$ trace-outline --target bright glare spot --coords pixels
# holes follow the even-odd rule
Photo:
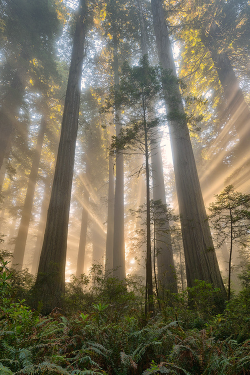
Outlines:
[[[134,258],[130,260],[130,263],[133,264],[135,263],[135,259]]]

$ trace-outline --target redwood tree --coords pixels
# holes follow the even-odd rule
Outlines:
[[[159,59],[163,69],[163,81],[165,94],[165,98],[168,114],[168,121],[174,168],[181,223],[183,242],[185,255],[187,280],[188,286],[193,286],[196,279],[207,281],[218,287],[225,293],[225,289],[220,272],[214,248],[206,213],[201,190],[195,161],[194,157],[185,113],[176,72],[167,25],[161,0],[151,0],[154,28]]]
[[[65,270],[68,228],[69,213],[72,183],[74,165],[74,161],[78,124],[80,97],[80,90],[84,52],[84,46],[87,28],[88,14],[87,4],[85,0],[80,0],[80,7],[77,16],[76,27],[73,42],[71,61],[68,80],[62,124],[61,133],[54,178],[48,213],[43,245],[39,264],[38,273],[34,289],[35,295],[37,300],[43,302],[43,312],[47,313],[57,306],[62,305],[62,299],[65,289]]]

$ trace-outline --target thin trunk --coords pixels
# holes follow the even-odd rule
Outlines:
[[[173,259],[173,255],[169,222],[167,217],[163,215],[160,218],[164,223],[159,230],[159,225],[156,225],[156,249],[157,257],[158,279],[159,288],[168,289],[173,292],[177,292],[177,284]],[[151,163],[153,182],[153,200],[162,200],[162,204],[166,205],[166,201],[164,181],[162,159],[158,133],[157,135],[154,150],[151,149]],[[137,0],[139,12],[141,35],[141,48],[143,56],[148,53],[146,28],[142,8],[141,0]]]
[[[148,138],[147,126],[146,121],[146,105],[144,97],[143,100],[143,112],[144,120],[143,118],[144,124],[144,139],[145,151],[146,173],[146,229],[147,237],[146,235],[147,240],[146,259],[146,297],[147,295],[145,306],[145,314],[152,314],[154,310],[153,293],[152,267],[151,243],[151,228],[150,223],[151,225],[150,210],[150,182],[149,161]]]
[[[113,156],[109,154],[109,179],[108,200],[108,209],[107,226],[106,247],[106,251],[105,272],[106,276],[111,276],[110,273],[113,269],[113,252],[114,230],[114,163]]]
[[[12,266],[18,270],[22,269],[25,250],[28,233],[31,216],[32,210],[35,191],[36,183],[38,175],[39,166],[41,155],[43,142],[46,129],[46,120],[44,116],[42,118],[35,150],[33,157],[33,161],[29,178],[25,201],[23,207],[21,219],[13,255]]]
[[[181,278],[182,292],[184,291],[184,277],[183,273],[182,260],[182,253],[180,245],[179,247],[180,263],[180,272]]]
[[[159,289],[165,289],[175,293],[178,291],[177,286],[176,274],[174,262],[169,221],[168,217],[163,211],[161,207],[157,208],[157,206],[155,207],[156,227],[156,249],[157,257],[158,279]],[[151,148],[152,175],[153,181],[153,201],[161,201],[162,205],[166,206],[166,198],[164,181],[162,160],[159,136],[158,131],[157,133],[155,142]]]
[[[84,274],[85,253],[86,244],[87,236],[88,219],[89,205],[89,201],[90,195],[87,189],[85,189],[83,197],[82,217],[81,222],[80,238],[79,243],[78,255],[77,262],[76,277],[79,277],[83,272]]]
[[[231,267],[232,259],[233,241],[233,222],[232,211],[230,207],[230,248],[229,263],[228,280],[228,301],[230,300],[231,288]]]
[[[65,291],[65,272],[67,241],[69,214],[75,152],[78,124],[80,97],[80,91],[86,27],[87,6],[84,0],[80,0],[80,10],[78,15],[73,43],[72,55],[65,101],[60,140],[50,203],[49,206],[46,226],[43,244],[34,292],[38,300],[42,301],[43,305],[43,312],[49,312],[54,308],[62,305],[62,297]]]
[[[38,274],[37,273],[41,252],[43,241],[46,223],[49,203],[49,198],[51,190],[51,179],[47,177],[45,181],[44,195],[43,198],[40,217],[39,225],[37,234],[37,238],[33,257],[31,272],[34,275]]]
[[[124,231],[124,170],[123,153],[117,150],[116,155],[116,172],[115,191],[114,214],[114,232],[113,255],[113,276],[121,280],[125,279],[126,275],[125,266],[125,254]],[[114,60],[113,64],[115,84],[115,88],[117,91],[119,87],[118,54],[118,42],[117,37],[115,34],[113,37],[114,49]],[[118,137],[120,134],[121,128],[119,108],[116,102],[115,107],[115,116],[116,136]]]
[[[170,138],[172,151],[179,208],[186,265],[187,283],[189,287],[193,286],[196,279],[211,282],[215,287],[219,287],[225,295],[225,290],[221,276],[212,240],[200,186],[187,123],[177,79],[170,78],[171,87],[169,91],[165,83],[165,99],[170,121],[169,120]],[[176,72],[167,26],[164,15],[164,11],[161,0],[151,0],[154,27],[159,58],[161,64],[164,70],[176,78]]]

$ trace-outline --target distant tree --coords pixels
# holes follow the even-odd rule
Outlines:
[[[146,297],[145,312],[153,311],[153,292],[152,269],[151,244],[151,230],[150,199],[150,166],[149,162],[150,156],[150,138],[152,141],[152,134],[153,130],[158,123],[157,119],[151,116],[153,112],[151,107],[153,98],[158,94],[161,88],[158,75],[158,69],[150,66],[146,54],[140,61],[139,66],[131,67],[126,63],[124,64],[120,82],[119,98],[120,104],[128,108],[128,113],[131,112],[130,115],[131,120],[125,128],[121,130],[119,137],[116,137],[113,147],[117,150],[133,149],[135,152],[144,154],[146,178],[146,242],[147,246],[146,253]]]
[[[27,0],[0,1],[1,25],[0,47],[1,53],[1,69],[0,67],[1,81],[0,110],[0,130],[1,134],[0,143],[0,167],[1,167],[10,141],[12,132],[18,125],[18,120],[20,116],[20,109],[25,103],[24,99],[26,87],[31,84],[38,85],[40,82],[39,76],[44,81],[52,74],[56,73],[55,45],[54,44],[55,38],[59,31],[59,21],[54,1],[49,2],[40,0],[37,1]]]
[[[22,212],[21,221],[19,228],[18,234],[16,240],[13,256],[12,265],[18,270],[22,270],[23,261],[24,257],[26,242],[28,234],[29,225],[31,218],[33,203],[35,192],[36,183],[38,175],[39,165],[41,156],[44,137],[46,130],[47,120],[44,115],[41,120],[41,125],[39,129],[39,133],[37,139],[37,143],[34,152],[31,170],[30,172],[28,185],[24,204]]]
[[[235,191],[233,185],[229,185],[219,194],[215,196],[216,198],[215,202],[210,204],[209,209],[211,213],[209,217],[211,221],[217,241],[219,247],[223,245],[225,242],[229,243],[230,249],[229,255],[228,284],[228,300],[230,299],[231,287],[231,277],[232,261],[233,245],[237,243],[242,244],[249,242],[250,228],[250,194],[245,194]]]

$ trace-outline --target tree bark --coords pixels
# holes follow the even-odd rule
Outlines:
[[[123,153],[117,150],[116,155],[116,170],[115,191],[114,214],[114,232],[113,255],[113,276],[121,280],[125,279],[126,275],[125,266],[125,254],[124,231],[124,170]],[[113,36],[114,54],[114,60],[113,64],[115,85],[115,90],[118,90],[119,86],[119,77],[118,50],[118,42],[117,37],[116,35]],[[119,136],[121,130],[120,115],[119,110],[117,102],[115,104],[115,115],[116,137],[120,137]]]
[[[177,79],[175,66],[173,58],[167,26],[164,15],[164,11],[161,0],[151,0],[154,27],[159,58],[162,67],[167,73],[171,73],[173,78],[170,79],[171,85],[171,92],[164,84],[165,98],[169,119],[170,138],[172,151],[181,224],[186,265],[187,283],[189,287],[193,286],[196,279],[206,281],[221,289],[225,295],[225,288],[221,276],[212,240],[200,186],[187,123]]]
[[[158,276],[158,282],[160,291],[165,289],[175,293],[178,292],[175,268],[173,257],[173,253],[169,221],[167,215],[163,213],[161,208],[156,206],[155,209],[156,224],[155,222],[156,249]],[[153,201],[160,201],[166,207],[166,198],[164,181],[162,160],[159,136],[157,131],[156,139],[151,150],[151,155],[153,186]]]
[[[87,5],[84,0],[80,0],[80,10],[77,19],[76,28],[73,41],[73,46],[65,102],[59,146],[56,165],[51,197],[49,206],[46,226],[43,245],[39,264],[38,273],[34,289],[36,293],[36,298],[43,303],[43,312],[48,314],[53,308],[62,306],[62,297],[65,291],[65,272],[67,241],[69,213],[73,174],[76,141],[77,135],[80,98],[80,90],[86,28]]]
[[[35,150],[33,157],[33,160],[27,189],[26,196],[22,212],[21,220],[20,224],[13,254],[12,267],[18,270],[22,270],[24,256],[29,227],[31,216],[36,185],[38,174],[40,160],[46,127],[46,120],[44,115],[41,120],[41,125],[40,127]]]

